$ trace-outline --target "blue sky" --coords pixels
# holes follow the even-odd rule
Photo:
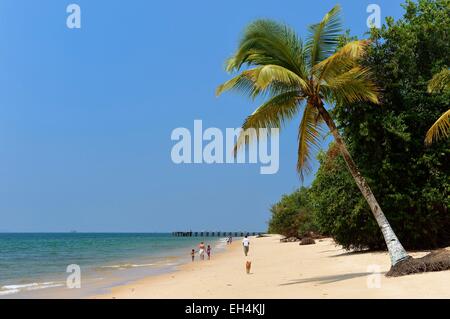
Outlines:
[[[318,22],[336,1],[272,1],[258,0],[236,1],[187,1],[39,0],[0,0],[0,231],[105,231],[142,232],[182,230],[264,230],[269,216],[269,207],[283,195],[302,185],[295,171],[296,153],[296,123],[291,123],[280,135],[280,169],[276,175],[259,175],[259,165],[176,165],[171,162],[170,152],[174,142],[169,138],[173,129],[179,127],[192,128],[194,119],[202,119],[204,127],[238,127],[256,105],[242,96],[231,93],[215,98],[215,87],[230,77],[223,70],[223,62],[235,49],[240,33],[247,24],[257,18],[270,18],[288,23],[303,35],[308,24]],[[374,2],[380,5],[383,19],[387,16],[401,17],[400,0],[342,0],[344,26],[360,37],[366,30],[366,6]],[[82,9],[82,29],[72,31],[66,27],[66,6],[76,2]],[[313,178],[311,174],[304,182],[307,186]]]

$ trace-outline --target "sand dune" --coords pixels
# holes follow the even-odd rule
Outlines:
[[[224,252],[219,254],[209,261],[197,261],[191,264],[181,266],[177,272],[143,279],[134,283],[114,288],[108,295],[94,296],[94,298],[302,298],[450,298],[450,271],[414,275],[396,278],[386,278],[383,274],[389,270],[389,258],[387,253],[349,253],[334,244],[331,239],[324,239],[311,246],[301,246],[296,243],[279,243],[279,236],[259,238],[251,238],[251,247],[249,257],[244,257],[240,242],[235,242]],[[245,272],[245,262],[248,260],[252,261],[252,271],[248,276]],[[411,254],[416,257],[423,256],[426,252]]]

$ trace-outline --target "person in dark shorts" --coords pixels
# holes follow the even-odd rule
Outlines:
[[[249,251],[250,240],[249,240],[247,236],[246,235],[242,241],[244,252],[245,256],[247,256]]]
[[[210,260],[211,254],[211,249],[210,245],[208,245],[206,251],[208,258],[208,260]]]

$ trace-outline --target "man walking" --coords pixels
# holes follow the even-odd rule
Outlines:
[[[247,236],[246,235],[242,241],[244,252],[245,256],[247,256],[249,251],[250,240],[249,240]]]

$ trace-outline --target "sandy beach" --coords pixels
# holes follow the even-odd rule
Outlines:
[[[412,275],[398,278],[387,278],[383,275],[390,269],[388,253],[380,252],[357,253],[345,251],[330,239],[317,240],[315,245],[301,246],[297,243],[279,243],[280,236],[274,235],[269,237],[251,238],[251,246],[249,256],[245,257],[242,250],[241,243],[236,241],[227,247],[225,252],[216,255],[209,261],[198,261],[180,266],[177,272],[146,278],[123,286],[114,287],[107,295],[92,296],[92,298],[247,298],[417,298],[450,298],[450,271]],[[246,274],[244,263],[248,260],[252,262],[251,274]],[[420,257],[428,252],[414,252],[411,256]]]

